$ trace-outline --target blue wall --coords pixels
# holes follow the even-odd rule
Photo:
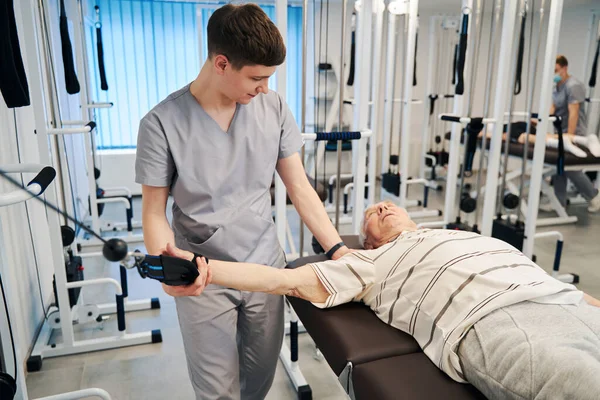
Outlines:
[[[97,4],[101,11],[102,33],[105,66],[109,90],[105,92],[100,90],[97,60],[95,28],[89,27],[87,47],[93,98],[99,101],[112,101],[116,105],[111,109],[101,109],[97,111],[98,132],[97,145],[101,149],[135,148],[139,121],[149,110],[172,92],[184,86],[195,79],[201,67],[201,60],[206,60],[206,42],[203,46],[203,55],[200,51],[196,13],[197,4],[189,3],[140,0],[89,0],[90,10]],[[288,6],[287,69],[287,101],[297,120],[300,116],[301,106],[302,7]],[[214,9],[202,9],[202,21],[200,28],[205,32],[207,22]],[[273,20],[276,8],[272,5],[261,6]],[[275,85],[275,77],[270,84]]]

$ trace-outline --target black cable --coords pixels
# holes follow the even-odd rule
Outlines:
[[[17,382],[17,366],[16,351],[14,338],[13,333],[11,321],[9,314],[6,296],[2,279],[2,275],[0,273],[0,291],[2,292],[2,296],[4,304],[10,336],[13,355],[14,366],[15,370],[13,378]]]
[[[30,237],[32,247],[33,251],[34,261],[36,269],[37,280],[40,296],[40,300],[46,321],[48,318],[47,309],[43,301],[43,291],[42,291],[40,274],[36,248],[31,227],[31,220],[27,202],[24,202],[25,209],[27,218]],[[21,158],[17,127],[16,115],[13,113],[15,127],[16,139],[17,152],[18,158],[19,163],[21,163]],[[24,187],[25,185],[22,174],[21,174],[21,183]]]
[[[104,244],[109,246],[113,251],[114,249],[111,243],[103,238],[91,229],[84,224],[67,214],[62,211],[56,206],[41,198],[35,195],[34,198],[41,202],[54,211],[60,214],[65,216],[65,218],[79,226],[88,233],[98,239]],[[8,174],[0,169],[0,174],[7,180],[18,188],[23,189],[23,187],[18,181],[11,177],[7,175]]]
[[[515,86],[513,89],[513,94],[516,95],[520,94],[521,90],[522,72],[523,66],[524,50],[525,34],[527,14],[524,11],[521,21],[521,25],[519,41],[518,52],[518,56],[516,68],[516,77]]]
[[[463,14],[462,25],[461,29],[459,42],[458,46],[457,63],[457,81],[455,89],[455,94],[460,95],[464,94],[464,73],[468,38],[469,14]]]
[[[598,65],[598,61],[600,56],[600,37],[598,37],[596,50],[592,67],[592,69],[589,82],[589,87],[591,88],[595,87],[596,83]]]

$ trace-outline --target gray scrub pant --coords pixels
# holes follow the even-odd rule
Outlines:
[[[567,199],[567,180],[570,180],[574,185],[580,194],[588,201],[594,198],[598,194],[598,190],[594,186],[588,176],[583,171],[564,171],[564,175],[555,175],[553,181],[555,194],[562,205],[566,207]]]
[[[195,297],[176,297],[176,304],[186,355],[189,374],[197,400],[253,399],[264,399],[272,385],[284,333],[284,301],[283,296],[246,292],[209,285],[202,295]]]
[[[583,400],[600,398],[600,308],[592,306],[583,301],[578,305],[554,305],[525,302],[496,310],[475,324],[460,343],[458,354],[466,379],[490,399],[574,399]]]

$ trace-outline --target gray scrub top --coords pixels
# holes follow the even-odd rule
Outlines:
[[[585,109],[585,85],[574,77],[570,76],[564,83],[555,87],[553,91],[553,103],[555,107],[555,113],[562,118],[562,127],[563,133],[567,133],[569,113],[568,106],[570,104],[580,104],[578,122],[576,128],[575,134],[583,136],[587,135],[587,121]]]
[[[258,95],[247,105],[238,104],[228,132],[224,132],[212,117],[207,114],[190,92],[188,85],[169,96],[150,111],[140,122],[137,146],[136,167],[136,182],[145,185],[161,187],[169,186],[174,200],[172,225],[177,246],[215,259],[258,263],[279,267],[285,266],[285,256],[278,240],[274,223],[272,218],[270,188],[278,159],[290,156],[302,148],[303,143],[300,131],[285,101],[274,91]]]

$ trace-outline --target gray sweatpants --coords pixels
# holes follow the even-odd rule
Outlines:
[[[246,292],[209,285],[202,295],[195,297],[176,297],[176,304],[186,355],[189,374],[197,399],[207,400],[244,399],[253,400],[264,399],[271,387],[284,334],[284,301],[283,296]]]
[[[600,308],[589,305],[583,301],[580,305],[558,305],[540,304],[528,301],[497,310],[476,323],[461,342],[458,353],[465,377],[489,399],[572,399],[583,400],[600,399]]]
[[[594,198],[598,194],[598,190],[594,186],[589,177],[583,171],[565,171],[563,176],[555,175],[553,179],[554,185],[554,191],[560,203],[564,206],[566,206],[567,200],[567,181],[570,180],[576,188],[579,193],[588,201]]]

